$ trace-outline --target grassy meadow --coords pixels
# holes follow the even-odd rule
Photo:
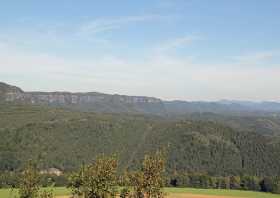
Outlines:
[[[250,191],[232,190],[214,189],[205,189],[185,188],[166,188],[165,191],[168,194],[189,194],[208,195],[219,196],[223,197],[224,196],[231,197],[254,198],[280,198],[280,195],[273,194],[269,193],[256,192]]]
[[[168,197],[181,197],[179,198],[187,197],[185,198],[192,197],[189,195],[209,195],[212,197],[211,198],[215,197],[219,197],[223,198],[224,197],[229,198],[227,197],[246,198],[280,198],[280,195],[265,193],[248,191],[230,190],[204,189],[184,188],[165,188],[166,195],[168,195]],[[17,190],[5,189],[0,189],[0,198],[14,198],[17,194]],[[54,191],[55,196],[65,196],[70,195],[70,191],[66,188],[62,187],[55,187],[53,193]],[[207,198],[207,196],[204,197]],[[196,197],[199,198],[201,197]]]
[[[17,194],[17,189],[0,189],[0,198],[15,198],[15,197]],[[67,188],[63,187],[56,187],[53,190],[53,194],[54,192],[55,196],[59,196],[70,195],[70,191]]]

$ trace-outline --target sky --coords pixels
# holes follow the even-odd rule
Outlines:
[[[32,0],[18,1],[12,0],[6,1],[0,0],[0,81],[18,86],[27,91],[64,91],[81,92],[94,91],[113,94],[152,96],[167,100],[205,100],[209,101],[225,99],[263,101],[280,101],[280,0],[259,1],[255,0],[236,0],[232,1],[220,0],[143,0],[139,1],[125,0],[105,0],[101,1],[93,0],[52,0],[44,1]]]

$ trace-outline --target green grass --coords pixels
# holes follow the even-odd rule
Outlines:
[[[0,198],[15,198],[15,197],[17,194],[17,190],[5,189],[0,189]],[[70,195],[70,193],[69,189],[68,189],[64,187],[55,187],[53,190],[53,192],[55,196]]]
[[[280,198],[280,195],[277,195],[269,193],[253,192],[249,191],[229,190],[206,189],[202,189],[184,188],[165,188],[165,192],[169,194],[170,193],[188,193],[193,194],[214,195],[220,195],[236,197],[249,198]],[[15,198],[13,197],[17,194],[17,190],[12,191],[9,189],[0,189],[0,198]],[[57,196],[65,195],[69,195],[70,191],[67,189],[63,187],[57,187],[55,188],[54,189],[54,194]]]
[[[220,195],[237,197],[250,198],[280,198],[280,195],[273,194],[269,193],[255,192],[249,191],[231,190],[213,189],[203,189],[185,188],[167,188],[166,187],[165,192],[170,193],[188,193],[193,194],[212,195]]]

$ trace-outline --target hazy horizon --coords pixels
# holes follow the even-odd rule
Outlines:
[[[3,2],[0,8],[0,81],[17,86],[26,91],[43,91],[98,92],[103,93],[154,97],[166,100],[202,101],[233,100],[258,101],[280,101],[280,96],[278,92],[280,81],[280,20],[280,2],[275,0],[257,2],[252,0],[244,1],[207,1],[157,0],[136,2],[128,1],[119,2],[115,1],[102,2],[98,1],[51,1],[40,2],[34,0],[26,2]]]
[[[0,83],[4,83],[13,86],[15,86],[21,89],[25,92],[43,92],[48,93],[57,92],[64,93],[62,92],[69,93],[96,93],[114,95],[121,95],[130,96],[143,97],[147,97],[156,98],[167,102],[172,101],[176,101],[195,102],[252,102],[256,103],[267,102],[275,102],[279,103],[280,101],[274,100],[252,100],[248,99],[248,100],[233,99],[229,98],[225,98],[214,100],[190,100],[174,98],[162,98],[151,95],[137,95],[123,94],[118,92],[114,93],[111,93],[94,90],[88,90],[82,91],[76,90],[78,91],[60,90],[54,90],[56,89],[50,90],[28,90],[24,89],[21,87],[14,84],[12,84],[5,82],[1,82],[0,80]]]

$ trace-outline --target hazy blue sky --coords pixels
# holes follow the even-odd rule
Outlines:
[[[44,1],[32,0],[0,1],[0,80],[9,83],[19,86],[26,90],[32,90],[53,91],[57,90],[76,91],[94,91],[132,95],[143,95],[159,97],[165,99],[202,100],[235,99],[250,100],[280,100],[280,0],[143,0],[139,1],[127,0],[105,0],[101,1],[93,0],[50,0]]]

